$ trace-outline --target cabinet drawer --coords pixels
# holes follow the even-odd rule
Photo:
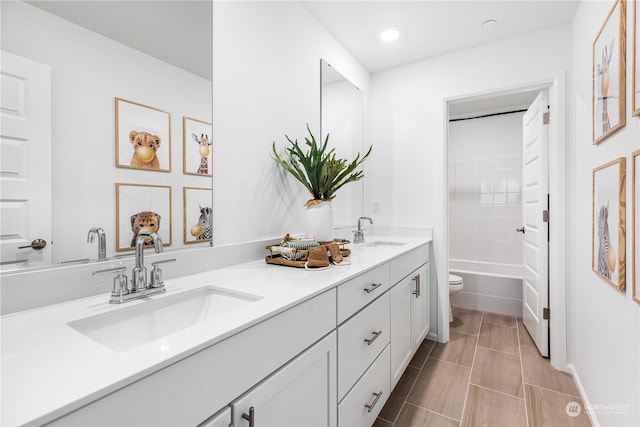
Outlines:
[[[389,264],[385,263],[343,284],[338,287],[338,314],[337,323],[340,324],[366,305],[384,293],[389,287]]]
[[[237,397],[335,328],[335,290],[324,293],[253,326],[221,342],[207,348],[85,406],[52,422],[51,425],[77,426],[152,425],[198,425]]]
[[[390,358],[390,348],[388,345],[381,354],[339,405],[338,412],[338,426],[372,426],[390,394],[390,378],[389,374]]]
[[[386,293],[338,328],[338,396],[340,400],[355,383],[390,341],[389,293]]]
[[[416,269],[429,261],[429,245],[425,244],[416,248],[409,252],[401,256],[390,261],[390,283],[394,284],[396,283],[408,275]]]

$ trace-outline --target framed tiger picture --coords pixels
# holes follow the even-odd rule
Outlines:
[[[592,270],[599,276],[618,290],[625,292],[625,244],[626,228],[625,224],[626,198],[625,182],[626,178],[626,158],[622,157],[596,167],[593,171],[592,242]]]

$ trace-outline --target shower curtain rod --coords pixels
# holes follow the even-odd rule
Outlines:
[[[503,115],[516,113],[525,112],[528,110],[526,109],[519,109],[521,110],[516,110],[497,113],[494,113],[476,116],[464,118],[450,119],[449,118],[449,122],[452,122],[461,121],[489,117]]]

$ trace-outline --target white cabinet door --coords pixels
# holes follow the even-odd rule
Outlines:
[[[232,403],[233,423],[234,427],[297,426],[337,426],[337,414],[336,361],[337,345],[336,332],[332,333],[274,373],[237,400]]]
[[[231,407],[226,407],[225,409],[219,412],[198,426],[199,427],[231,427]]]
[[[411,320],[412,324],[411,328],[412,348],[415,352],[420,345],[429,331],[430,323],[428,295],[429,297],[429,273],[428,264],[425,264],[410,276],[412,278],[411,305]]]
[[[390,290],[390,310],[391,332],[391,388],[395,386],[402,375],[411,358],[412,354],[411,319],[411,291],[413,282],[412,276],[408,276]]]

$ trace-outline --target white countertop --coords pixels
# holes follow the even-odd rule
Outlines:
[[[109,295],[105,294],[1,316],[2,339],[0,425],[7,426],[44,423],[52,420],[222,340],[327,290],[367,270],[429,242],[429,239],[402,237],[367,237],[367,241],[384,240],[408,242],[401,246],[378,246],[348,245],[352,250],[350,265],[332,267],[322,271],[308,271],[304,269],[266,264],[265,259],[165,281],[167,293],[118,305],[108,304]],[[68,323],[103,313],[116,312],[136,305],[207,285],[262,297],[261,299],[209,321],[201,323],[127,351],[118,352],[108,348],[70,327]]]

